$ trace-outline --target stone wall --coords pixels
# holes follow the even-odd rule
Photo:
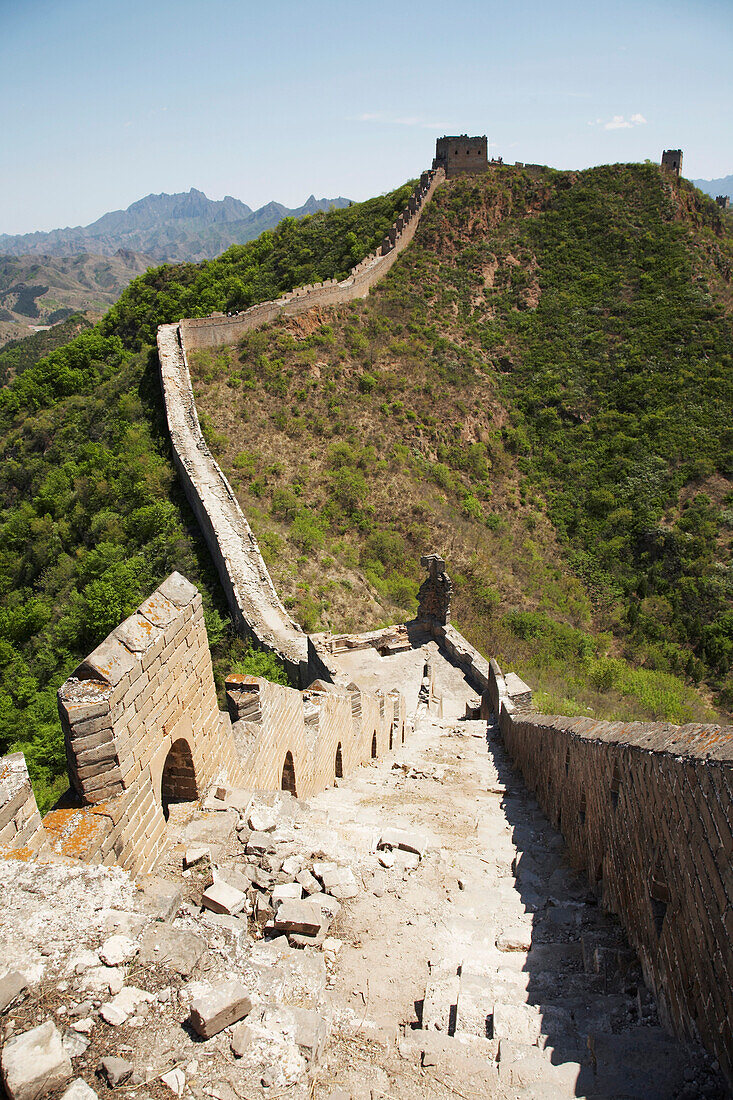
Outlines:
[[[317,306],[338,305],[367,296],[371,287],[385,275],[414,236],[422,211],[445,176],[442,170],[423,173],[404,212],[399,216],[385,238],[380,249],[366,258],[353,268],[346,279],[340,282],[333,280],[298,288],[277,300],[261,303],[232,316],[218,314],[203,318],[181,320],[180,325],[181,339],[185,352],[201,348],[217,347],[234,343],[244,334],[284,316],[295,316]]]
[[[175,572],[77,668],[59,691],[59,712],[64,733],[70,782],[76,799],[43,819],[60,853],[139,870],[150,870],[160,854],[165,831],[165,802],[168,797],[188,799],[199,794],[218,777],[241,783],[241,772],[230,730],[219,713],[200,593],[184,578]]]
[[[22,850],[31,853],[37,851],[43,843],[45,836],[42,822],[30,781],[25,759],[22,753],[15,753],[0,758],[0,850],[8,851],[13,849],[18,855]]]
[[[444,176],[444,172],[424,172],[407,206],[386,238],[380,251],[361,262],[342,283],[329,282],[299,289],[276,301],[263,303],[230,318],[221,315],[160,326],[157,337],[162,388],[174,460],[188,500],[198,520],[217,569],[237,629],[283,660],[294,683],[307,684],[308,646],[301,628],[291,619],[277,595],[257,543],[231,487],[204,440],[197,414],[186,353],[193,348],[214,347],[235,342],[241,335],[283,315],[292,316],[322,304],[339,304],[367,295],[372,285],[383,277],[413,237],[423,208]]]
[[[227,700],[235,743],[241,762],[246,789],[268,790],[281,788],[288,755],[293,765],[295,790],[298,797],[310,797],[373,758],[382,756],[404,742],[406,726],[405,702],[401,694],[375,695],[358,689],[319,683],[302,692],[257,678],[237,674],[226,678]],[[340,777],[337,766],[337,751],[340,762]]]
[[[647,982],[654,990],[664,1022],[682,1038],[699,1037],[716,1056],[730,1081],[733,1077],[733,893],[733,728],[697,725],[678,727],[661,723],[628,723],[516,713],[502,700],[499,719],[501,733],[508,750],[546,814],[563,833],[572,863],[587,872],[589,883],[599,892],[605,906],[617,914],[641,960]]]

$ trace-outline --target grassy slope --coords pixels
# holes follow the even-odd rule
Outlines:
[[[733,623],[731,611],[731,402],[730,242],[716,209],[683,184],[671,186],[653,166],[614,166],[577,174],[547,172],[537,177],[509,168],[439,190],[408,253],[366,302],[280,323],[245,338],[238,348],[194,355],[195,385],[207,432],[264,547],[277,585],[306,626],[358,629],[412,612],[421,551],[437,549],[447,556],[456,584],[457,623],[482,649],[515,661],[545,693],[541,703],[553,709],[633,717],[662,716],[681,721],[704,715],[711,690],[729,708]],[[702,699],[682,679],[704,683]]]
[[[203,590],[210,638],[218,666],[228,669],[251,657],[230,631],[218,582],[194,520],[180,494],[171,463],[157,375],[157,357],[151,345],[157,323],[224,307],[231,298],[267,299],[301,282],[339,274],[374,247],[405,202],[406,187],[382,198],[280,227],[250,245],[233,248],[216,262],[155,269],[134,281],[101,323],[27,368],[0,396],[0,753],[20,749],[26,753],[40,806],[45,809],[65,786],[64,748],[56,712],[56,690],[78,662],[172,570],[179,569]]]

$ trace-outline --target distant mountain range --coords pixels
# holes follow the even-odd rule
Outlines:
[[[300,208],[291,209],[273,201],[254,211],[242,201],[229,196],[219,201],[209,199],[203,192],[192,188],[189,192],[173,194],[152,194],[134,203],[126,209],[107,213],[90,225],[19,235],[0,234],[0,256],[72,256],[81,253],[114,256],[120,249],[145,255],[157,262],[185,262],[214,258],[232,244],[245,243],[289,216],[297,218],[331,208],[349,206],[349,200],[342,197],[331,199],[316,199],[312,194]]]
[[[96,319],[114,303],[131,280],[145,271],[155,263],[150,257],[121,249],[113,255],[92,255],[85,253],[69,256],[30,255],[20,256],[0,256],[0,346],[8,341],[21,339],[36,329],[60,323],[73,314],[82,312]]]
[[[728,196],[733,200],[733,174],[728,176],[716,179],[707,180],[701,179],[692,180],[694,185],[715,199],[719,195]]]

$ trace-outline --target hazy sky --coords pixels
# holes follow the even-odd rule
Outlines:
[[[200,189],[215,199],[230,193],[255,207],[271,199],[298,206],[310,194],[362,199],[394,187],[431,164],[435,137],[445,133],[488,134],[492,155],[566,168],[623,160],[658,159],[663,147],[683,147],[685,176],[711,178],[733,173],[733,0],[434,0],[133,0],[0,0],[0,232],[24,232],[85,223],[152,192]]]

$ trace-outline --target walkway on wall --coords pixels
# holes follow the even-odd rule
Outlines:
[[[701,1047],[686,1047],[659,1026],[654,1003],[616,919],[603,913],[584,881],[567,865],[562,837],[552,828],[508,761],[493,729],[484,722],[457,722],[425,718],[395,761],[381,761],[314,799],[300,831],[300,844],[326,845],[356,869],[366,889],[351,905],[330,993],[341,1025],[332,1040],[325,1079],[355,1096],[358,1089],[410,1100],[427,1095],[555,1100],[579,1096],[665,1100],[669,1097],[722,1096]],[[387,825],[421,832],[430,844],[421,862],[398,851],[394,867],[375,870],[369,844]]]
[[[161,376],[167,399],[166,408],[176,464],[211,550],[215,547],[215,561],[232,610],[238,617],[237,628],[242,632],[255,634],[259,641],[282,657],[296,669],[306,655],[306,636],[290,617],[278,597],[255,538],[230,485],[211,453],[203,438],[193,397],[188,370],[179,340],[178,325],[165,325],[158,330]]]

